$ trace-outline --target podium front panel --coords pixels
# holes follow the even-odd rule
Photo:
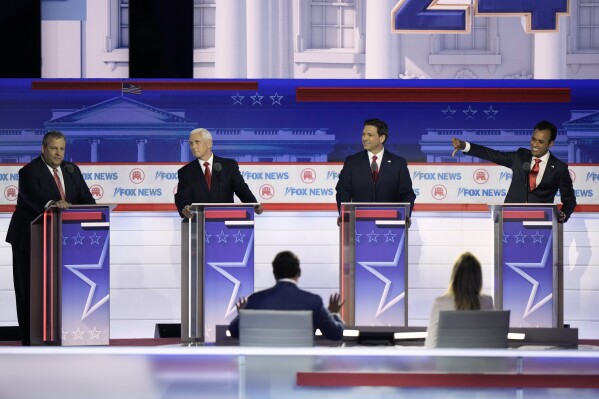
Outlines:
[[[110,309],[109,302],[110,288],[109,265],[109,221],[110,211],[108,207],[92,209],[70,209],[62,212],[62,232],[61,243],[62,247],[61,298],[61,345],[66,346],[91,345],[108,345],[110,336]]]
[[[182,280],[181,293],[181,340],[186,343],[216,342],[216,325],[228,324],[237,314],[236,302],[239,298],[249,296],[254,290],[254,204],[192,204],[193,219],[182,220],[181,273]]]
[[[347,238],[342,241],[344,255],[341,266],[342,296],[350,306],[348,308],[350,314],[343,314],[350,325],[363,326],[407,326],[407,231],[405,223],[409,205],[395,204],[357,204],[349,207],[350,220],[343,222],[342,236]],[[344,264],[350,261],[350,265]]]
[[[217,207],[205,209],[205,241],[204,276],[205,280],[204,297],[205,332],[205,342],[214,342],[216,338],[216,325],[227,324],[237,315],[236,302],[239,298],[249,296],[254,290],[254,207]]]
[[[510,319],[510,327],[556,327],[561,326],[559,307],[561,263],[559,259],[559,231],[555,214],[554,205],[516,206],[504,205],[496,216],[496,307],[511,310]]]

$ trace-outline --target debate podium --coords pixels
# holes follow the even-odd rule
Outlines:
[[[510,327],[563,327],[563,224],[558,222],[559,209],[553,204],[490,204],[490,208],[494,223],[494,303],[496,309],[511,309]]]
[[[409,216],[410,203],[341,203],[340,248],[340,294],[345,303],[342,312],[343,318],[349,326],[407,326],[408,314],[407,278],[408,274],[407,262],[408,236],[406,220]]]
[[[71,346],[108,345],[110,337],[110,309],[109,302],[110,286],[109,271],[110,212],[115,205],[72,205],[68,210],[62,210],[54,206],[47,209],[31,223],[31,244],[30,339],[32,345],[52,345]]]
[[[259,204],[209,203],[196,203],[191,205],[191,210],[194,215],[192,219],[183,218],[181,230],[181,340],[185,343],[193,343],[216,342],[216,324],[228,324],[236,315],[236,301],[241,297],[246,297],[254,291],[254,207]]]

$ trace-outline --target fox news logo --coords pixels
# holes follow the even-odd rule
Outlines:
[[[177,180],[178,178],[177,172],[172,172],[156,171],[155,176],[155,181],[160,180],[160,181],[167,180]]]
[[[460,187],[458,190],[458,197],[504,197],[507,193],[505,189],[476,189]]]
[[[438,181],[457,181],[462,180],[461,172],[423,172],[417,171],[413,173],[413,180]]]

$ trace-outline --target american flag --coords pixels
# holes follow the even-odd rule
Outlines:
[[[142,92],[142,88],[136,85],[128,83],[122,83],[122,93],[141,94]]]

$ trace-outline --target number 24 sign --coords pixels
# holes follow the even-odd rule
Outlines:
[[[553,31],[558,31],[558,15],[569,13],[569,0],[474,0],[474,5],[443,2],[436,0],[402,0],[397,3],[392,12],[392,27],[394,32],[413,33],[470,33],[470,15],[473,8],[475,16],[526,16],[526,31],[531,33]]]

